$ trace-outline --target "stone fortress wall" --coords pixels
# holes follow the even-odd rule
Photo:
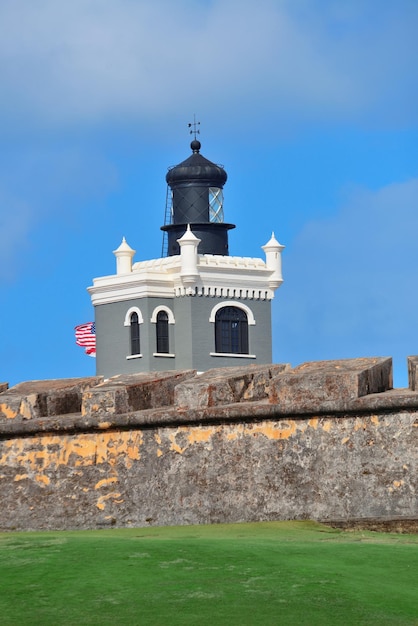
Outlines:
[[[288,365],[254,365],[210,370],[200,375],[193,370],[121,375],[105,380],[101,377],[26,382],[9,389],[7,384],[0,384],[0,530],[69,529],[296,519],[314,519],[328,521],[418,519],[418,357],[408,357],[409,389],[392,389],[392,362],[390,358],[367,358],[306,363],[293,369]]]

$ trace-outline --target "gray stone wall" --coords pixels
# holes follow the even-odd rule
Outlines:
[[[176,368],[174,359],[161,357],[156,358],[152,356],[156,349],[155,325],[149,321],[156,306],[164,305],[168,307],[174,312],[173,299],[153,298],[143,298],[96,306],[95,311],[97,348],[96,363],[96,374],[107,377],[112,376],[116,373],[123,374],[152,371],[163,371]],[[143,315],[143,322],[140,326],[140,348],[142,357],[131,359],[126,358],[130,353],[130,326],[123,326],[126,314],[131,307],[138,307]],[[175,329],[174,325],[169,325],[170,350],[175,351]]]
[[[175,299],[176,322],[176,340],[178,359],[178,368],[192,367],[200,371],[205,371],[212,368],[229,366],[234,367],[255,364],[271,364],[272,357],[271,344],[271,301],[245,300],[239,300],[252,310],[256,322],[255,326],[249,325],[249,354],[255,354],[256,359],[241,356],[233,357],[210,356],[215,350],[215,342],[214,323],[209,322],[210,313],[216,305],[226,301],[222,298],[194,296],[196,297],[183,297]],[[188,346],[187,356],[183,357],[181,346]],[[193,361],[186,361],[191,357]]]
[[[357,359],[344,361],[305,364],[294,369],[286,365],[252,366],[211,370],[200,376],[193,370],[116,376],[105,382],[102,378],[28,382],[0,392],[0,529],[88,528],[314,518],[324,520],[410,518],[418,517],[418,398],[415,367],[410,367],[410,389],[392,390],[391,359]]]
[[[269,364],[272,360],[271,343],[271,301],[242,300],[253,312],[256,322],[256,326],[249,326],[249,350],[257,358],[210,356],[214,349],[214,324],[208,321],[211,311],[216,304],[226,301],[222,298],[191,296],[170,299],[158,298],[145,298],[95,306],[97,349],[96,373],[108,377],[117,374],[191,368],[201,371],[216,367],[233,366],[257,363]],[[152,356],[156,349],[155,324],[150,322],[154,308],[164,304],[174,312],[175,324],[169,324],[170,352],[175,354],[174,358],[170,357]],[[140,327],[141,358],[126,359],[130,352],[130,328],[124,325],[126,313],[133,306],[139,307],[144,320]]]

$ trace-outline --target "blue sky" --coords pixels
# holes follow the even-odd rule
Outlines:
[[[230,235],[230,254],[264,257],[260,247],[269,240],[272,229],[286,249],[283,254],[284,282],[273,303],[274,361],[298,364],[305,361],[363,356],[393,356],[396,386],[407,385],[406,356],[418,353],[417,327],[418,293],[418,71],[418,3],[414,0],[199,0],[38,0],[2,0],[0,7],[0,134],[0,283],[1,287],[0,380],[14,384],[26,380],[94,375],[95,362],[74,344],[73,326],[94,319],[87,288],[94,277],[115,273],[113,251],[124,237],[137,252],[135,261],[160,257],[167,168],[188,157],[190,137],[186,126],[195,113],[200,123],[203,155],[225,166],[229,178],[224,190],[226,220],[238,226]]]

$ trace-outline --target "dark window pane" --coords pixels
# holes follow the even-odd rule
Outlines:
[[[168,315],[166,311],[160,311],[157,316],[156,331],[156,349],[157,353],[169,353],[169,336],[168,319]]]
[[[248,324],[247,317],[244,311],[240,308],[227,306],[222,308],[216,313],[215,320],[215,351],[219,353],[225,353],[248,354]]]
[[[131,351],[131,355],[140,354],[140,343],[139,320],[138,315],[135,311],[131,316],[130,321],[130,329]]]

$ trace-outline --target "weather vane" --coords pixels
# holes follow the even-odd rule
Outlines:
[[[196,127],[200,125],[200,122],[196,122],[196,117],[194,113],[194,122],[188,124],[188,128],[192,130],[188,131],[191,133],[189,134],[194,134],[194,138],[196,141],[196,135],[199,134],[200,134],[200,130]]]

